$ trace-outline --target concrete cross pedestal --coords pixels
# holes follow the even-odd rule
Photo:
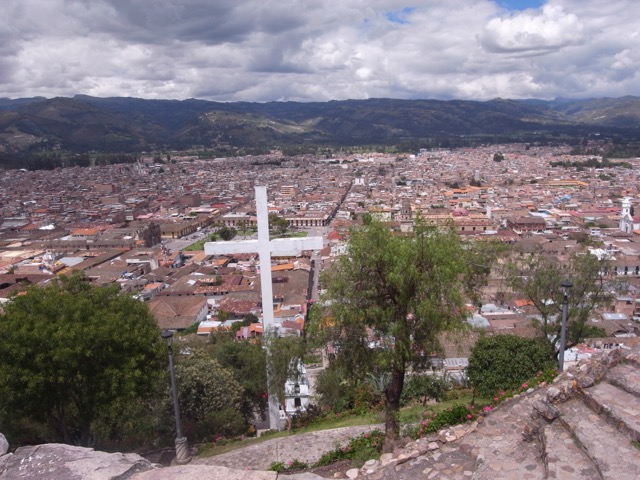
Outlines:
[[[262,306],[263,316],[262,316],[264,335],[267,340],[267,348],[269,348],[269,338],[275,328],[273,304],[271,260],[271,253],[281,256],[297,256],[304,250],[317,250],[323,248],[323,237],[290,238],[269,240],[269,231],[268,207],[266,186],[256,186],[255,191],[258,231],[258,240],[253,240],[218,242],[206,242],[203,249],[207,255],[220,255],[258,252],[260,269]],[[280,430],[279,404],[277,398],[273,392],[269,392],[269,410],[270,428]]]

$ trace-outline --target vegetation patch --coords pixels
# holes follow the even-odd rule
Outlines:
[[[377,429],[370,432],[362,434],[351,439],[346,446],[338,447],[331,451],[326,453],[316,462],[315,466],[324,466],[338,461],[347,459],[360,466],[370,459],[380,457],[385,436],[383,432]]]

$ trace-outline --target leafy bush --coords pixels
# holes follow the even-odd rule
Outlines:
[[[284,463],[286,462],[272,462],[268,470],[270,471],[274,471],[278,473],[283,473],[288,472],[305,470],[309,468],[309,465],[306,463],[295,459]]]
[[[361,464],[370,459],[379,457],[381,452],[385,437],[383,432],[379,430],[375,430],[358,436],[351,439],[349,443],[345,446],[337,448],[322,455],[322,456],[314,466],[325,466],[340,460],[348,459]]]
[[[319,401],[320,405],[329,407],[336,413],[347,411],[351,409],[353,405],[354,397],[353,389],[338,369],[329,367],[318,375],[316,383],[316,393],[319,397]]]
[[[291,417],[291,425],[292,429],[297,429],[305,427],[311,424],[315,421],[319,419],[324,417],[324,416],[320,408],[312,404],[309,404],[305,411],[298,412]]]
[[[414,400],[420,400],[423,406],[430,399],[441,401],[449,388],[449,384],[445,381],[429,375],[413,375],[406,380],[401,397],[401,405],[405,405]]]
[[[464,397],[468,396],[472,394],[472,389],[466,388],[456,387],[446,391],[443,400],[458,400]]]
[[[367,413],[373,409],[381,407],[382,402],[382,397],[381,392],[377,391],[375,387],[369,382],[358,384],[353,390],[353,402],[351,406],[351,411],[357,415],[361,415]]]
[[[530,339],[509,335],[497,335],[497,336],[481,338],[473,348],[469,361],[468,374],[472,384],[480,395],[488,397],[501,390],[507,390],[516,389],[538,372],[552,368],[555,364],[552,347],[549,342],[543,339]]]
[[[241,412],[231,407],[224,407],[222,410],[209,413],[206,417],[204,424],[209,431],[225,437],[232,437],[244,434],[247,430],[245,419]]]
[[[479,407],[469,406],[457,404],[446,410],[437,413],[433,412],[425,412],[425,417],[423,421],[417,425],[411,425],[405,428],[404,434],[414,439],[420,438],[426,435],[438,432],[443,428],[467,422],[476,419],[481,412],[489,412],[493,407]]]
[[[236,431],[237,419],[231,411],[236,411],[242,419],[241,411],[243,391],[242,387],[236,380],[232,371],[223,367],[214,359],[210,357],[203,351],[196,350],[189,355],[179,356],[176,366],[176,372],[179,401],[186,435],[207,436],[220,433],[213,429],[212,420],[219,427]],[[172,411],[172,401],[168,387],[164,398],[166,411]],[[242,430],[246,428],[245,422]]]
[[[407,436],[416,439],[437,432],[443,428],[475,420],[478,416],[488,414],[499,404],[517,394],[521,394],[532,388],[544,383],[551,383],[558,373],[555,368],[550,368],[539,372],[512,390],[503,390],[496,392],[490,404],[484,405],[471,405],[467,406],[459,404],[438,413],[428,411],[423,414],[424,418],[422,422],[417,425],[410,425],[406,427],[403,433]]]
[[[286,469],[285,463],[280,461],[276,461],[271,463],[268,469],[270,471],[274,471],[278,473],[283,473]]]

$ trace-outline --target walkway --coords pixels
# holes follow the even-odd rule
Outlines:
[[[267,470],[272,463],[277,461],[285,463],[292,460],[297,460],[310,464],[317,462],[323,454],[347,443],[349,439],[370,431],[384,428],[382,424],[367,425],[339,428],[294,435],[268,440],[223,454],[209,457],[199,457],[193,461],[194,464],[213,465],[241,469],[251,468],[257,470]]]

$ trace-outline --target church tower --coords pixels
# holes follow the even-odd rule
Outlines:
[[[631,202],[630,198],[626,197],[622,201],[622,207],[620,215],[619,225],[619,229],[623,232],[631,234],[633,230],[633,219],[631,215]]]

